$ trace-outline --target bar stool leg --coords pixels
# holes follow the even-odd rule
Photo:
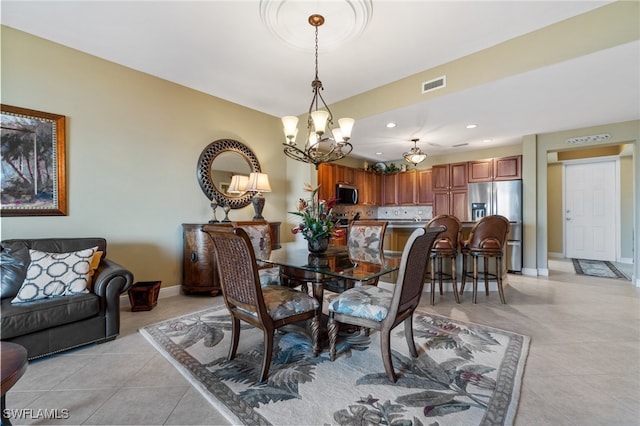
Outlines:
[[[431,305],[435,305],[435,264],[436,264],[434,255],[430,257],[431,277],[431,286],[430,284],[431,291],[431,295],[430,293],[431,299]]]
[[[497,279],[499,294],[501,301],[502,304],[506,304],[506,302],[503,289],[503,282],[502,277],[503,279],[502,268],[502,257],[498,256],[496,261],[497,265]]]
[[[486,296],[489,296],[489,260],[486,256],[483,258],[484,262],[484,272],[485,292]]]
[[[460,297],[458,293],[457,284],[456,257],[455,255],[451,260],[452,264],[451,269],[452,273],[451,277],[454,295],[457,304],[461,303],[460,302]]]
[[[438,257],[438,268],[439,284],[439,288],[440,294],[442,297],[443,293],[443,259],[442,257]]]
[[[478,276],[478,258],[474,253],[473,256],[473,303],[476,304],[477,302],[477,296]]]

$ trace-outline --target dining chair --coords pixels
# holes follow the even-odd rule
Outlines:
[[[459,247],[461,240],[461,223],[459,219],[453,215],[443,214],[433,218],[427,223],[426,228],[445,226],[446,231],[439,235],[432,248],[430,256],[431,298],[431,305],[435,305],[435,288],[436,278],[438,278],[440,295],[443,296],[443,279],[451,280],[454,296],[456,303],[460,303],[460,298],[458,293],[456,264]],[[444,272],[445,260],[450,264],[449,272]]]
[[[267,379],[272,357],[274,331],[284,326],[310,320],[311,336],[314,357],[318,355],[320,350],[319,345],[319,304],[316,299],[302,292],[279,285],[261,286],[254,251],[248,234],[241,228],[221,228],[203,230],[212,238],[213,252],[218,271],[224,300],[232,319],[232,341],[227,360],[232,360],[236,354],[241,329],[240,324],[241,320],[263,331],[264,341],[264,352],[262,368],[259,379],[261,383]]]
[[[254,250],[254,253],[257,259],[269,259],[272,249],[272,243],[271,228],[267,221],[236,221],[232,222],[233,227],[242,228],[248,234]],[[280,285],[280,271],[279,267],[262,263],[258,263],[258,268],[261,286],[276,285]]]
[[[468,239],[462,243],[463,265],[461,291],[461,295],[464,291],[466,280],[470,275],[473,279],[473,303],[477,303],[477,291],[479,271],[479,258],[483,258],[483,269],[482,274],[484,279],[486,296],[489,296],[489,279],[495,279],[497,283],[500,298],[502,304],[506,304],[503,288],[503,267],[502,258],[504,254],[504,248],[510,228],[510,223],[506,217],[499,215],[490,215],[482,218],[472,227]],[[490,273],[489,266],[489,258],[494,258],[496,261],[495,267],[496,267],[495,273]],[[468,272],[468,260],[473,262],[472,272]]]
[[[395,383],[397,379],[392,362],[390,346],[391,330],[403,322],[405,337],[412,357],[417,357],[417,352],[413,338],[413,314],[419,303],[424,284],[424,279],[431,248],[438,235],[444,231],[444,227],[439,228],[418,228],[410,236],[403,250],[397,281],[392,291],[376,286],[368,286],[355,287],[344,292],[333,299],[328,308],[329,316],[328,327],[331,362],[336,359],[336,345],[339,323],[353,325],[379,331],[383,364],[388,378]]]
[[[357,220],[350,223],[348,234],[347,245],[350,261],[354,263],[384,264],[383,244],[386,228],[389,221],[365,220]],[[345,280],[335,279],[326,279],[324,283],[325,289],[335,292],[343,292],[346,288],[346,284]],[[379,280],[379,276],[366,282],[359,282],[359,285],[377,285]]]

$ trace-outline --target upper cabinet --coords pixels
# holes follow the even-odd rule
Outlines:
[[[465,190],[467,189],[468,178],[467,174],[468,164],[467,162],[459,162],[461,163],[456,163],[436,165],[432,167],[432,187],[434,191]]]
[[[355,179],[359,194],[358,197],[359,198],[358,203],[364,205],[380,205],[381,183],[380,175],[360,169],[356,169],[355,172],[356,179]]]
[[[514,180],[521,179],[521,155],[516,156],[479,160],[469,162],[468,171],[468,183],[506,180]]]
[[[317,177],[319,186],[318,195],[319,199],[327,200],[335,196],[335,187],[336,183],[335,170],[335,165],[328,163],[321,163],[318,168]]]
[[[340,165],[334,164],[335,171],[335,175],[336,183],[343,184],[356,185],[356,173],[357,169]]]
[[[418,204],[423,205],[432,205],[433,203],[432,173],[432,169],[425,170],[421,170],[417,171],[417,198]]]
[[[517,180],[522,178],[521,173],[521,167],[522,155],[507,157],[500,158],[496,158],[493,160],[494,172],[494,180]]]

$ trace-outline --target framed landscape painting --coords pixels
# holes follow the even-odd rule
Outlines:
[[[67,215],[66,177],[65,172],[65,116],[1,104],[0,109],[1,113],[0,126],[1,147],[0,152],[0,187],[0,216],[34,216]]]

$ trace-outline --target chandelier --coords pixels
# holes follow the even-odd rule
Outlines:
[[[298,117],[285,115],[282,119],[286,141],[283,143],[285,155],[295,160],[314,164],[317,170],[319,164],[335,161],[345,157],[352,151],[352,146],[349,142],[354,122],[353,118],[342,118],[338,120],[339,128],[334,128],[333,117],[331,111],[324,100],[321,93],[323,86],[318,77],[318,27],[324,24],[324,17],[318,14],[313,14],[307,20],[315,29],[315,77],[311,84],[313,91],[313,96],[307,118],[307,134],[303,150],[296,145]]]
[[[420,163],[426,159],[427,154],[423,153],[420,148],[417,147],[417,142],[420,139],[411,139],[412,142],[414,142],[414,147],[410,149],[410,151],[404,153],[403,156],[406,161],[415,165],[416,164]]]

